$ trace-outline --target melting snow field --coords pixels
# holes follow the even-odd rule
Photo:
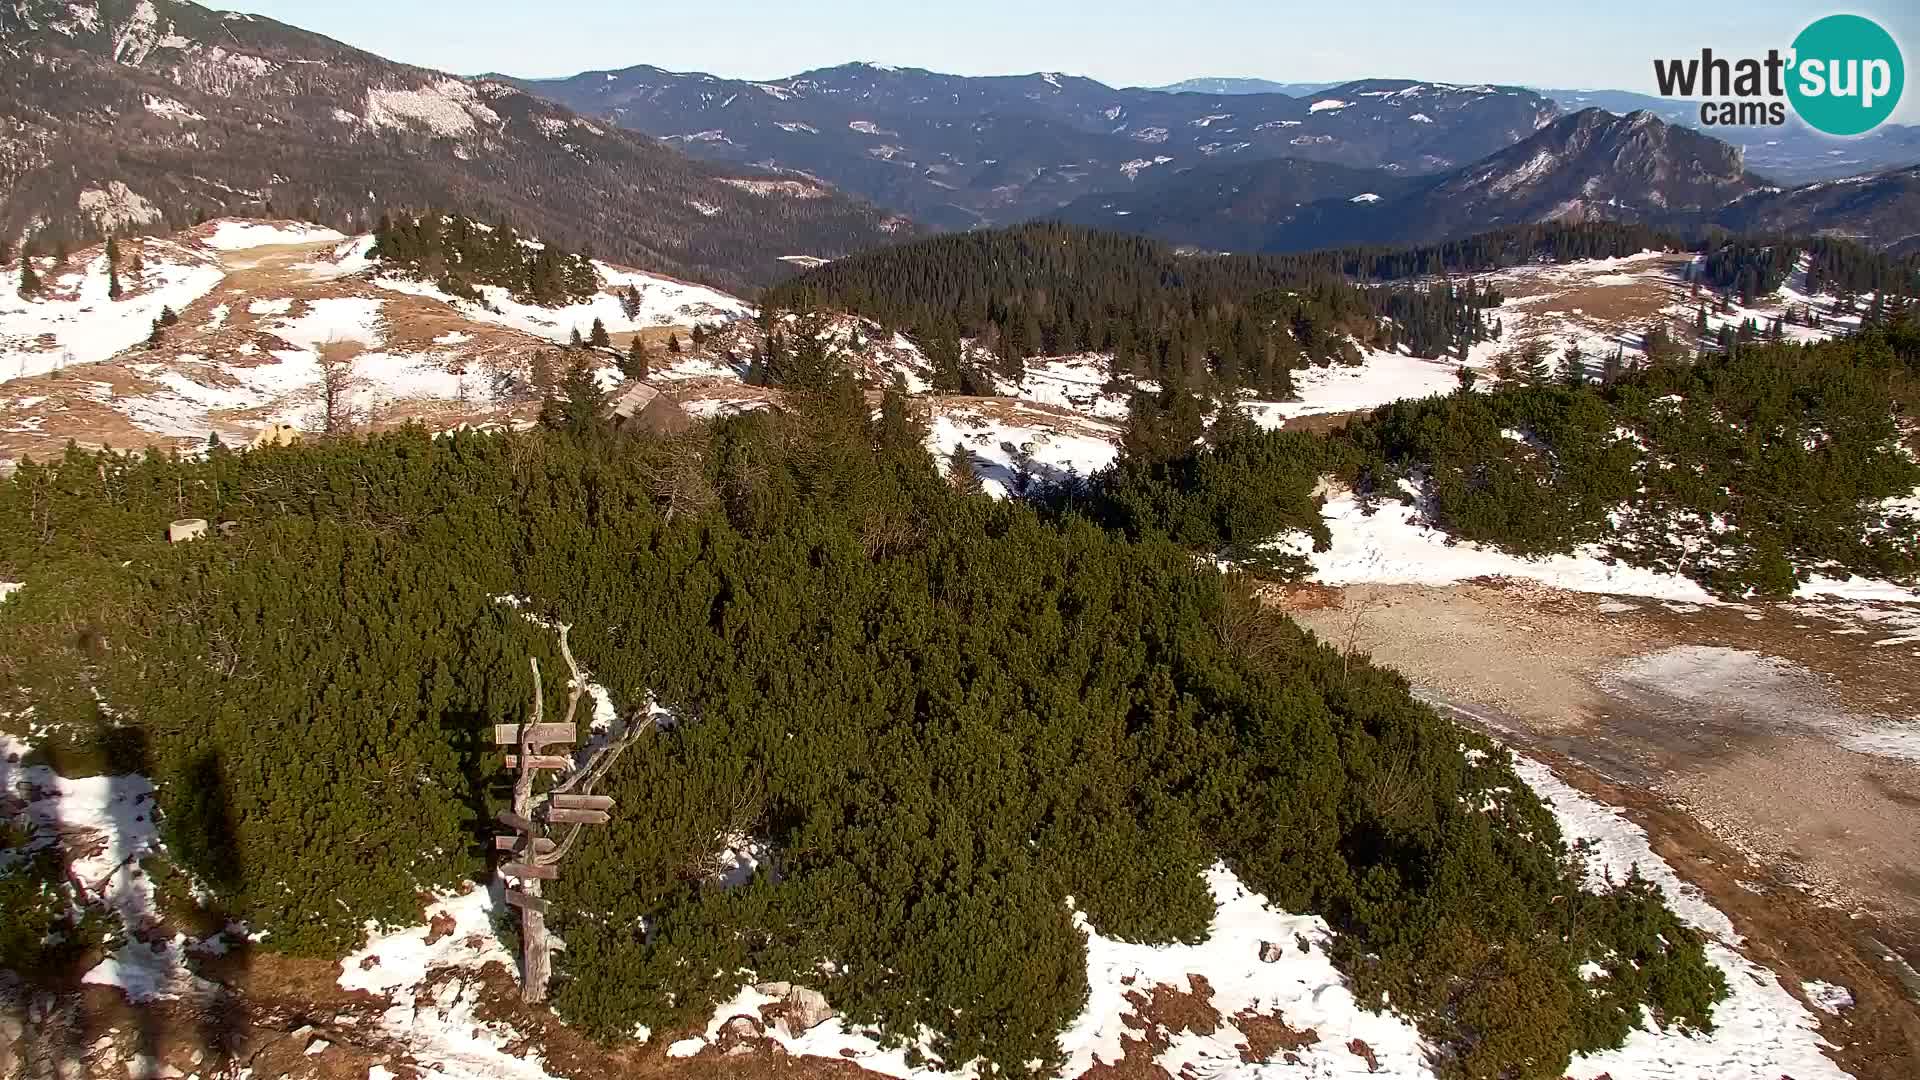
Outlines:
[[[440,300],[474,321],[509,327],[557,343],[567,342],[575,331],[586,337],[597,317],[611,333],[624,333],[648,328],[726,319],[750,314],[753,309],[743,301],[713,289],[596,263],[605,290],[588,301],[557,308],[546,308],[518,302],[504,289],[488,286],[480,287],[485,305],[450,296],[428,282],[390,276],[376,278],[374,284],[391,291]],[[629,319],[618,294],[631,287],[640,295],[641,304],[635,316]]]
[[[223,220],[202,241],[206,246],[223,251],[238,251],[270,246],[297,245],[329,241],[346,241],[347,237],[333,229],[298,223],[275,223]]]
[[[119,300],[111,299],[108,265],[104,254],[93,257],[80,267],[43,273],[43,296],[22,299],[17,274],[0,274],[0,382],[41,375],[69,367],[103,361],[144,342],[165,307],[178,312],[212,291],[226,276],[221,268],[171,242],[145,241],[145,272],[139,276],[125,270],[122,279],[130,294]]]
[[[965,408],[954,408],[932,417],[926,445],[943,469],[955,445],[965,446],[986,492],[999,498],[1013,494],[1016,476],[1023,474],[1037,479],[1057,481],[1071,474],[1084,478],[1112,463],[1118,452],[1113,436],[1071,433],[1046,425],[1046,413],[1033,413],[1024,423]]]
[[[1639,656],[1608,675],[1602,685],[1620,686],[1677,700],[1692,709],[1739,713],[1744,725],[1756,730],[1798,729],[1814,732],[1855,753],[1920,763],[1920,717],[1900,719],[1859,715],[1840,706],[1812,672],[1787,660],[1747,650],[1707,645],[1682,645]]]
[[[1387,497],[1377,500],[1371,512],[1351,490],[1330,494],[1322,512],[1332,538],[1331,550],[1316,553],[1305,533],[1292,533],[1271,543],[1275,549],[1309,558],[1313,580],[1326,585],[1395,584],[1441,587],[1481,578],[1507,578],[1531,581],[1572,592],[1633,596],[1701,606],[1724,604],[1691,578],[1630,565],[1593,546],[1578,552],[1529,559],[1472,541],[1460,540],[1429,523],[1418,506]],[[1874,643],[1888,646],[1920,641],[1920,590],[1891,583],[1858,578],[1843,580],[1814,576],[1797,590],[1792,610],[1886,626],[1890,635]]]
[[[1681,920],[1709,937],[1708,959],[1725,974],[1730,995],[1716,1008],[1712,1035],[1687,1035],[1641,1027],[1617,1050],[1576,1059],[1567,1073],[1572,1080],[1596,1080],[1603,1076],[1641,1080],[1719,1080],[1736,1077],[1772,1078],[1790,1075],[1795,1080],[1848,1080],[1848,1075],[1820,1051],[1826,1044],[1811,1013],[1785,990],[1776,976],[1735,950],[1742,942],[1729,921],[1652,850],[1646,834],[1617,809],[1592,800],[1565,783],[1540,763],[1516,756],[1517,772],[1551,807],[1568,842],[1587,840],[1586,868],[1590,886],[1623,880],[1633,867],[1658,888]]]
[[[1278,543],[1283,549],[1310,558],[1314,580],[1328,585],[1377,584],[1451,585],[1478,578],[1502,577],[1529,580],[1570,591],[1640,596],[1699,604],[1718,602],[1698,584],[1685,577],[1608,562],[1596,552],[1528,559],[1469,541],[1457,541],[1447,533],[1426,523],[1417,507],[1392,499],[1380,499],[1371,515],[1352,492],[1340,492],[1329,498],[1322,513],[1332,534],[1332,550],[1316,553],[1305,534],[1295,534]]]
[[[47,766],[22,765],[30,745],[0,733],[0,787],[24,802],[32,836],[25,850],[36,851],[57,845],[63,848],[67,871],[89,903],[113,912],[125,941],[85,975],[84,982],[120,988],[133,1002],[180,998],[208,987],[185,968],[185,951],[195,945],[185,935],[161,933],[153,883],[140,862],[161,850],[155,822],[154,788],[147,778],[136,774],[66,778]],[[10,861],[0,853],[0,867]]]
[[[1296,400],[1285,402],[1247,402],[1247,410],[1262,427],[1277,428],[1290,418],[1374,409],[1397,400],[1422,398],[1450,393],[1458,387],[1458,361],[1421,359],[1396,352],[1367,350],[1362,365],[1312,368],[1294,373]]]

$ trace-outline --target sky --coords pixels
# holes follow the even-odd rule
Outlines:
[[[261,14],[319,32],[389,58],[467,75],[491,71],[532,78],[646,64],[731,77],[769,79],[857,60],[965,74],[1021,74],[1044,70],[1085,75],[1113,85],[1157,85],[1197,76],[1255,76],[1289,83],[1391,77],[1653,93],[1652,59],[1696,55],[1703,46],[1737,58],[1788,46],[1801,28],[1820,16],[1845,11],[1875,18],[1901,43],[1909,70],[1920,63],[1920,5],[1908,0],[1867,0],[1838,7],[1767,0],[1610,0],[1603,4],[1564,4],[1543,0],[1320,0],[1302,3],[1285,0],[968,0],[962,3],[897,0],[721,0],[663,3],[628,0],[208,0],[210,5]],[[1920,89],[1908,89],[1895,120],[1920,124]]]

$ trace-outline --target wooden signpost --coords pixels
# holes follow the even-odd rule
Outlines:
[[[495,725],[494,744],[511,749],[505,754],[507,767],[518,770],[511,811],[502,811],[496,819],[512,832],[495,838],[495,847],[508,857],[498,870],[506,879],[505,901],[520,912],[522,947],[521,993],[525,1003],[543,1002],[550,973],[550,944],[546,928],[547,901],[541,897],[541,883],[559,878],[559,863],[571,850],[584,826],[608,824],[615,800],[592,793],[619,755],[647,729],[652,719],[624,723],[592,744],[578,762],[570,753],[545,751],[569,748],[576,738],[575,713],[588,684],[569,650],[567,625],[559,626],[560,651],[569,668],[572,680],[565,718],[561,723],[542,723],[543,701],[538,658],[530,658],[534,688],[530,723]],[[542,772],[559,777],[549,789],[535,791]],[[559,840],[546,834],[551,826],[569,827]]]

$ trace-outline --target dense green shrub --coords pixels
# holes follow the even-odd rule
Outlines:
[[[735,417],[667,444],[547,433],[429,437],[417,431],[198,460],[74,453],[0,484],[0,575],[28,583],[0,612],[0,631],[24,644],[6,660],[7,708],[52,700],[45,724],[99,725],[93,694],[145,738],[173,854],[276,949],[336,953],[374,922],[416,919],[415,892],[477,874],[503,784],[487,725],[523,716],[529,656],[558,673],[551,637],[528,613],[573,624],[575,652],[624,710],[655,694],[677,717],[630,753],[604,789],[620,801],[613,824],[593,831],[549,891],[560,936],[555,1003],[570,1022],[606,1039],[700,1018],[751,973],[818,984],[844,1013],[956,1065],[980,1057],[1013,1074],[1057,1060],[1056,1034],[1085,1003],[1084,951],[1067,898],[1102,932],[1140,941],[1200,940],[1213,912],[1201,871],[1220,858],[1277,903],[1331,920],[1363,992],[1407,1009],[1484,1074],[1550,1075],[1579,1041],[1615,1030],[1591,1011],[1645,999],[1663,1014],[1707,1021],[1669,985],[1711,985],[1697,954],[1677,954],[1675,975],[1584,995],[1578,965],[1646,954],[1642,937],[1559,922],[1578,884],[1551,817],[1501,759],[1469,767],[1460,730],[1413,699],[1398,675],[1341,657],[1194,559],[1184,542],[1250,540],[1313,509],[1291,490],[1323,464],[1301,436],[1255,436],[1183,465],[1196,479],[1165,506],[1115,497],[1129,528],[953,492],[910,432],[836,383],[794,413]],[[766,846],[761,871],[738,889],[715,884],[713,853],[736,837]],[[166,520],[191,515],[238,522],[232,535],[170,548],[159,539]],[[1232,491],[1271,470],[1288,481],[1236,507]],[[71,632],[81,622],[106,628],[92,648]],[[1675,924],[1660,931],[1680,950],[1697,938]],[[548,678],[550,714],[567,691]]]

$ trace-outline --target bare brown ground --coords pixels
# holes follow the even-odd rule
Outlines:
[[[1445,588],[1374,586],[1348,588],[1334,605],[1318,590],[1275,594],[1271,599],[1336,646],[1348,640],[1456,711],[1457,718],[1492,730],[1602,801],[1627,808],[1682,877],[1699,884],[1749,939],[1751,956],[1777,971],[1796,994],[1801,979],[1820,979],[1852,988],[1858,1005],[1836,1018],[1816,1012],[1843,1065],[1865,1080],[1920,1076],[1920,986],[1906,984],[1888,954],[1915,956],[1920,940],[1920,768],[1840,748],[1829,734],[1784,723],[1757,731],[1712,708],[1623,691],[1607,674],[1634,657],[1678,645],[1719,645],[1781,657],[1812,671],[1836,706],[1866,714],[1920,716],[1920,686],[1903,655],[1824,632],[1818,619],[1772,607],[1677,610],[1649,601],[1581,595],[1514,583],[1477,583]]]
[[[0,397],[0,460],[57,455],[70,441],[85,446],[188,448],[200,445],[200,437],[171,436],[146,430],[107,402],[112,398],[140,397],[163,389],[157,378],[170,368],[188,372],[197,381],[213,387],[239,385],[224,369],[242,369],[279,363],[272,353],[289,346],[269,332],[270,325],[301,314],[308,300],[359,297],[381,299],[382,342],[376,351],[400,354],[432,353],[442,356],[447,369],[473,381],[477,392],[495,372],[523,364],[530,354],[551,344],[512,328],[473,322],[439,302],[380,289],[360,280],[327,277],[306,266],[331,251],[337,241],[216,253],[229,275],[209,293],[181,310],[178,324],[168,330],[157,348],[137,347],[110,360],[7,383]],[[355,419],[356,430],[384,430],[416,420],[436,427],[523,422],[537,410],[531,405],[487,407],[439,399],[398,399]],[[216,410],[207,417],[212,429],[230,444],[248,442],[273,415],[284,415],[288,408],[317,410],[318,390],[309,387],[259,408]],[[291,300],[287,312],[255,314],[248,309],[253,302]],[[456,332],[465,338],[445,345],[439,341]],[[214,309],[225,306],[224,319],[215,320]]]

